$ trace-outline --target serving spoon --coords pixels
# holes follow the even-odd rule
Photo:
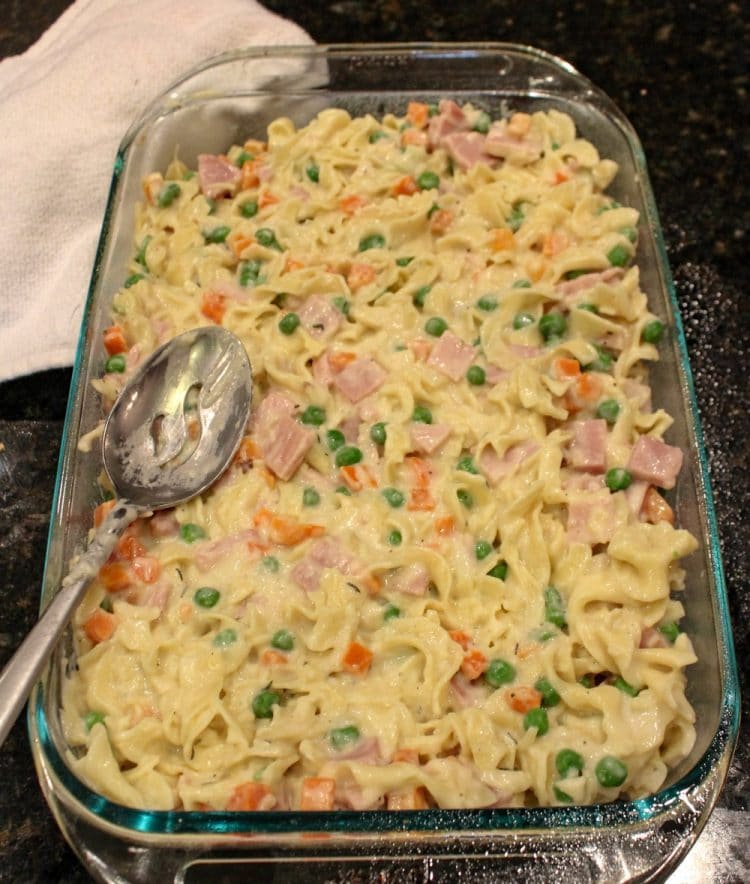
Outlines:
[[[252,397],[252,370],[244,347],[237,337],[219,325],[186,331],[160,347],[142,364],[123,388],[106,420],[102,437],[103,462],[118,498],[40,619],[0,674],[0,744],[1,746],[90,582],[109,557],[123,531],[138,517],[156,510],[172,507],[201,493],[223,473],[236,453],[247,423]]]

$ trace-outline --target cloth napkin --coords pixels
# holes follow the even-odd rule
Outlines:
[[[143,109],[181,75],[206,57],[228,50],[256,45],[304,44],[312,41],[298,26],[247,0],[77,0],[26,53],[0,61],[0,192],[4,201],[0,215],[0,382],[35,371],[72,364],[117,147],[126,130]]]

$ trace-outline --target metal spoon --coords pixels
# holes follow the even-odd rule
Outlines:
[[[106,420],[102,440],[104,466],[119,498],[64,581],[62,587],[0,675],[0,742],[1,746],[92,578],[108,558],[124,529],[140,515],[176,505],[201,493],[223,473],[238,448],[249,414],[252,395],[252,370],[245,350],[238,338],[218,325],[188,331],[160,347],[144,362],[123,389]]]

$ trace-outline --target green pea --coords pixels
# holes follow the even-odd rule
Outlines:
[[[491,117],[486,111],[480,111],[477,116],[472,128],[472,130],[484,135],[488,133],[491,123]]]
[[[352,493],[350,489],[345,485],[340,485],[335,488],[335,493],[340,494],[351,497]]]
[[[491,296],[486,295],[481,297],[480,297],[476,303],[477,308],[485,312],[493,312],[498,306],[498,300]]]
[[[342,447],[345,443],[345,436],[339,429],[331,429],[326,432],[326,440],[329,450],[335,451]]]
[[[366,236],[360,239],[358,247],[358,251],[361,252],[373,249],[384,248],[386,244],[385,238],[380,234],[375,233]]]
[[[583,771],[584,765],[584,759],[579,753],[571,749],[562,749],[557,754],[555,761],[555,765],[559,775],[565,778],[572,772],[579,774]]]
[[[589,371],[606,372],[610,371],[614,360],[612,354],[603,348],[595,344],[594,345],[597,355],[593,361],[585,366],[585,370]]]
[[[218,602],[220,598],[220,591],[212,587],[205,586],[198,589],[194,594],[193,598],[195,603],[200,607],[208,609],[214,607]]]
[[[581,303],[577,305],[577,309],[586,311],[596,315],[600,314],[598,306],[592,303]]]
[[[168,182],[161,190],[157,198],[157,205],[161,208],[168,208],[180,194],[181,190],[180,186],[175,182]]]
[[[311,182],[315,183],[319,183],[319,174],[320,172],[318,164],[312,163],[306,168],[306,173],[307,177]]]
[[[673,622],[667,622],[660,625],[658,629],[671,643],[675,642],[681,631],[677,623]]]
[[[208,210],[208,214],[211,215],[215,214],[217,206],[216,200],[206,197],[205,196],[205,200]]]
[[[382,495],[392,508],[400,508],[405,503],[405,498],[402,492],[397,489],[392,487],[389,487],[382,490]]]
[[[405,256],[403,257],[397,258],[395,262],[397,266],[401,267],[405,267],[409,265],[413,260],[413,256]]]
[[[141,280],[145,278],[143,274],[139,273],[133,273],[126,279],[123,285],[124,288],[129,288],[131,287]]]
[[[487,572],[488,576],[504,581],[507,577],[508,569],[507,563],[503,561],[500,561]]]
[[[314,426],[321,426],[326,420],[326,410],[320,406],[314,405],[308,405],[300,416],[300,419],[303,424]]]
[[[539,324],[539,329],[545,341],[549,342],[552,339],[562,337],[567,329],[567,321],[564,315],[558,312],[552,311],[540,317]]]
[[[524,716],[523,721],[524,729],[536,728],[537,732],[537,736],[542,736],[548,732],[549,728],[549,724],[548,715],[546,709],[540,707],[529,710]]]
[[[422,190],[437,189],[439,186],[439,176],[432,171],[426,170],[421,173],[417,178],[417,185]]]
[[[472,507],[474,503],[474,500],[472,495],[468,490],[464,489],[458,489],[456,492],[456,496],[459,501],[464,507],[468,509]]]
[[[369,434],[371,441],[380,446],[384,445],[387,439],[387,434],[385,422],[377,422],[371,426]]]
[[[653,320],[646,324],[642,331],[642,340],[647,343],[652,344],[657,344],[662,338],[665,328],[664,324],[658,320]]]
[[[496,658],[490,662],[484,673],[484,680],[493,687],[498,688],[503,685],[512,682],[516,676],[516,671],[514,666],[505,660],[500,658]]]
[[[412,301],[415,306],[421,309],[424,305],[426,297],[431,290],[432,286],[430,285],[425,285],[416,290],[416,291],[412,297]]]
[[[337,296],[332,299],[333,304],[343,315],[348,316],[350,312],[350,303],[347,299],[342,296]]]
[[[440,337],[448,328],[447,322],[442,317],[432,317],[426,321],[424,328],[429,335],[436,337]]]
[[[512,324],[514,329],[518,330],[533,324],[535,321],[534,315],[525,311],[517,313],[514,317]]]
[[[276,557],[271,555],[267,555],[262,558],[261,562],[264,568],[271,573],[276,573],[280,570],[280,565],[279,561]]]
[[[204,241],[208,244],[217,244],[224,243],[231,230],[230,226],[223,225],[214,228],[208,231],[203,232]]]
[[[559,694],[547,678],[541,677],[536,682],[534,686],[542,695],[542,706],[549,708],[560,704],[561,698]]]
[[[572,797],[567,793],[561,789],[557,785],[553,785],[553,794],[557,800],[563,803],[572,803],[573,801]]]
[[[188,543],[192,543],[207,536],[203,528],[193,523],[185,523],[180,526],[179,534],[182,540]]]
[[[138,249],[135,257],[135,261],[148,270],[146,254],[148,246],[152,238],[152,235],[146,235],[142,241]]]
[[[565,609],[562,597],[557,588],[549,584],[544,591],[545,615],[545,620],[553,624],[562,630],[566,625]]]
[[[392,546],[397,546],[401,544],[402,540],[402,533],[398,529],[394,529],[389,532],[387,539],[388,544]]]
[[[415,407],[412,413],[412,421],[419,422],[427,424],[431,424],[433,419],[430,409],[425,406],[415,406]]]
[[[631,227],[623,227],[618,232],[628,239],[632,243],[636,243],[638,235],[636,229]]]
[[[126,366],[126,360],[124,354],[116,354],[109,357],[106,362],[104,368],[106,373],[124,373]]]
[[[475,386],[482,386],[486,381],[486,372],[480,365],[471,365],[467,371],[466,376],[468,383]]]
[[[512,283],[512,288],[516,289],[525,288],[531,288],[531,284],[530,280],[526,279],[518,279]]]
[[[261,275],[262,261],[255,259],[244,262],[240,267],[239,274],[239,282],[244,287],[251,285],[255,286],[265,281],[265,277]]]
[[[383,613],[383,620],[386,622],[399,617],[401,613],[400,609],[396,606],[392,604],[388,604]]]
[[[601,402],[598,406],[596,412],[597,417],[605,419],[608,424],[614,424],[616,421],[620,411],[620,406],[616,399],[609,399]]]
[[[640,691],[629,683],[623,678],[618,676],[613,680],[612,685],[617,689],[631,697],[637,697]]]
[[[240,214],[245,218],[251,218],[255,216],[259,210],[259,206],[257,200],[248,200],[240,206]]]
[[[221,648],[225,648],[237,641],[237,634],[235,630],[231,628],[225,628],[218,632],[214,638],[213,641],[214,646]]]
[[[236,157],[234,161],[235,166],[241,169],[245,162],[251,161],[255,158],[254,155],[243,149],[239,153]]]
[[[279,650],[286,651],[291,651],[294,647],[295,640],[293,634],[289,631],[285,629],[280,629],[274,633],[271,639],[271,646]]]
[[[515,233],[520,227],[525,219],[525,215],[520,205],[518,205],[513,207],[511,213],[507,219],[507,223],[510,229]]]
[[[619,759],[614,756],[604,756],[597,764],[595,768],[595,775],[600,785],[605,788],[612,788],[619,787],[626,780],[628,773],[627,766]]]
[[[282,317],[278,324],[279,330],[286,335],[290,335],[297,329],[300,324],[300,320],[299,315],[293,312],[289,312]]]
[[[477,475],[479,471],[475,465],[471,456],[469,455],[463,455],[458,461],[455,468],[460,471],[464,471],[471,474]]]
[[[103,724],[105,720],[105,716],[104,713],[97,711],[93,711],[86,714],[84,718],[84,724],[87,732],[90,732],[95,725],[100,723]]]
[[[360,730],[354,725],[349,725],[339,728],[334,728],[329,731],[329,740],[335,751],[340,751],[352,743],[357,742],[360,738]]]
[[[349,466],[357,464],[361,461],[363,456],[361,450],[355,446],[345,445],[336,452],[335,459],[335,463],[337,467]]]
[[[110,595],[106,595],[102,600],[98,606],[109,613],[113,613],[113,603],[112,599]]]
[[[586,269],[575,269],[567,271],[564,275],[564,280],[572,280],[576,279],[593,271]]]
[[[632,474],[627,470],[619,467],[608,470],[605,475],[605,482],[610,491],[615,492],[627,489],[632,484]]]
[[[269,228],[260,228],[255,233],[255,240],[261,245],[279,251],[283,251],[283,247],[279,243],[273,230]]]
[[[491,554],[493,548],[491,543],[485,540],[478,540],[475,544],[475,555],[476,559],[481,561]]]
[[[369,133],[368,140],[370,144],[374,144],[381,139],[386,137],[385,132],[379,130]]]
[[[579,683],[584,687],[588,689],[595,687],[595,681],[593,675],[589,674],[585,674],[579,679]]]
[[[321,500],[319,492],[314,488],[308,487],[303,490],[303,505],[309,507],[319,505]]]
[[[611,249],[607,254],[607,258],[611,266],[625,267],[630,258],[630,252],[628,248],[622,244],[618,244]]]
[[[271,719],[273,716],[273,706],[281,703],[281,695],[276,691],[265,689],[257,694],[252,701],[252,711],[257,719]]]

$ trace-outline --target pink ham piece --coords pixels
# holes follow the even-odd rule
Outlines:
[[[665,648],[669,647],[669,641],[663,633],[653,627],[645,627],[642,632],[639,647],[643,649]]]
[[[380,753],[379,740],[375,737],[371,736],[359,739],[354,746],[343,751],[335,753],[336,760],[355,760],[365,764],[378,764],[382,762],[382,757]]]
[[[443,145],[457,165],[465,171],[480,162],[490,165],[497,165],[497,159],[485,151],[486,137],[477,132],[456,132],[446,136],[443,140]]]
[[[437,450],[445,441],[451,433],[451,427],[447,424],[435,424],[413,423],[410,428],[410,434],[412,443],[416,449],[426,454],[430,454]]]
[[[540,355],[543,351],[541,348],[518,344],[509,344],[508,346],[510,351],[515,355],[523,359],[532,358]]]
[[[201,541],[197,546],[195,557],[196,566],[203,572],[210,568],[241,544],[252,542],[262,545],[264,541],[260,534],[253,529],[249,529],[214,541]]]
[[[506,120],[492,125],[484,141],[484,151],[493,157],[500,158],[515,164],[524,165],[531,163],[539,159],[542,153],[542,143],[535,138],[527,136],[520,138],[509,132]]]
[[[430,580],[430,575],[425,565],[415,562],[400,568],[393,572],[387,579],[387,586],[389,590],[416,596],[424,596],[429,586]]]
[[[148,522],[149,530],[153,537],[158,538],[175,537],[179,530],[179,523],[172,508],[167,510],[154,512]]]
[[[242,173],[236,166],[225,157],[211,154],[199,154],[198,159],[198,173],[201,192],[209,199],[214,199],[224,196],[233,196],[238,188]]]
[[[615,504],[614,497],[607,489],[582,496],[571,501],[568,506],[567,536],[569,541],[584,543],[592,546],[598,544],[608,543],[612,538],[619,525],[615,517]]]
[[[274,439],[276,427],[282,417],[289,416],[294,412],[295,406],[294,402],[277,390],[271,389],[266,395],[257,408],[251,427],[252,432],[262,449]]]
[[[315,591],[319,588],[320,582],[324,569],[334,569],[345,575],[360,571],[361,565],[358,561],[336,537],[326,537],[317,541],[300,561],[292,568],[291,576],[295,583],[307,592]]]
[[[263,448],[263,458],[267,466],[280,478],[285,481],[291,478],[301,464],[307,452],[316,439],[314,431],[302,425],[289,415],[285,414],[278,420],[273,437]]]
[[[334,373],[329,361],[327,351],[312,362],[312,374],[315,381],[318,385],[327,389],[330,387],[334,379]]]
[[[446,137],[453,133],[468,129],[469,124],[465,114],[456,102],[448,99],[444,99],[439,102],[438,113],[430,119],[428,126],[428,140],[431,148],[442,146]]]
[[[478,679],[473,682],[469,681],[460,671],[454,675],[450,681],[451,690],[456,706],[460,709],[466,708],[478,705],[487,695],[486,689],[483,686],[483,679]]]
[[[572,427],[573,433],[573,438],[567,449],[565,457],[568,465],[578,470],[596,473],[602,473],[606,470],[607,442],[608,431],[606,422],[603,418],[574,422]]]
[[[508,448],[502,457],[490,446],[486,446],[479,455],[478,465],[490,484],[495,485],[503,478],[509,475],[527,458],[539,449],[538,443],[529,440],[524,442],[513,445]]]
[[[664,489],[670,489],[675,486],[677,477],[683,463],[683,452],[677,447],[671,446],[652,436],[644,435],[639,437],[631,452],[626,468],[635,479],[644,481]]]
[[[599,283],[608,283],[623,277],[623,271],[621,268],[611,267],[603,271],[586,273],[573,279],[562,282],[556,284],[555,290],[565,295],[573,295],[579,293],[588,289]]]
[[[442,334],[433,348],[429,358],[427,364],[437,369],[455,382],[462,378],[475,358],[475,349],[464,342],[452,332],[448,330]]]
[[[333,304],[321,296],[314,295],[307,298],[298,312],[301,323],[310,336],[317,339],[334,334],[340,326],[342,314]]]
[[[388,373],[373,359],[369,357],[355,359],[334,377],[334,384],[343,395],[353,403],[357,403],[366,396],[374,392],[384,383]]]

